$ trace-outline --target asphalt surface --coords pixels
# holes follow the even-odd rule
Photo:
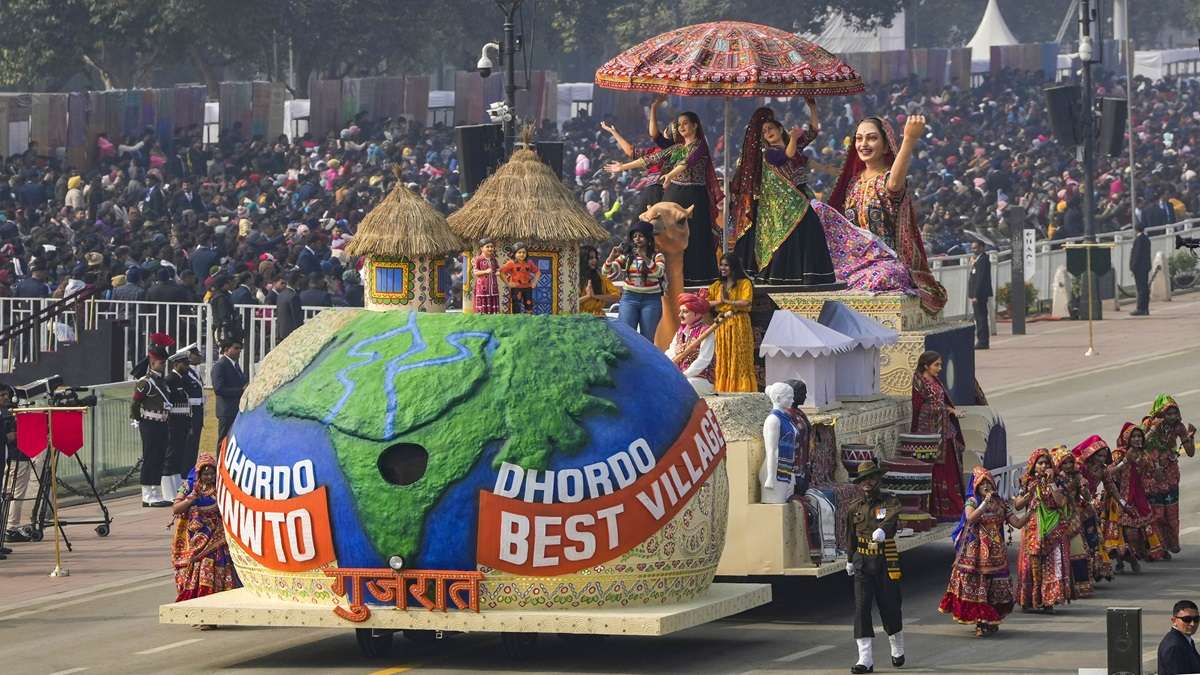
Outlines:
[[[846,673],[856,656],[851,630],[852,602],[850,582],[843,574],[819,580],[791,579],[775,583],[773,604],[723,621],[662,638],[611,638],[593,643],[568,643],[553,636],[541,636],[534,656],[518,663],[503,656],[497,636],[483,634],[453,635],[426,645],[399,639],[391,658],[371,662],[360,656],[352,630],[226,628],[205,632],[157,623],[157,607],[173,599],[173,583],[167,577],[0,615],[0,672],[12,674],[223,672],[266,674],[301,670],[320,673],[479,672],[572,673]],[[1076,673],[1079,668],[1105,667],[1105,607],[1143,607],[1145,673],[1154,671],[1153,652],[1168,626],[1170,607],[1177,598],[1200,598],[1200,467],[1200,460],[1184,460],[1181,510],[1184,552],[1172,561],[1145,565],[1140,576],[1127,574],[1100,586],[1094,599],[1077,601],[1052,616],[1013,614],[995,637],[982,639],[936,612],[954,553],[949,543],[929,545],[903,555],[907,659],[904,673]],[[1200,347],[1188,352],[991,396],[991,404],[1006,420],[1013,461],[1023,459],[1032,448],[1076,442],[1095,432],[1112,441],[1124,420],[1139,419],[1158,392],[1176,394],[1186,419],[1200,424],[1200,386],[1195,365]],[[882,630],[876,640],[877,672],[891,672]]]

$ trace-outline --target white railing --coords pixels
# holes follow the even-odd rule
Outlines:
[[[967,295],[967,283],[970,271],[970,255],[932,257],[930,261],[932,272],[947,290],[948,300],[943,314],[948,318],[970,317],[971,311]],[[1054,274],[1058,267],[1066,264],[1066,251],[1062,244],[1080,242],[1082,238],[1037,241],[1035,273],[1031,283],[1037,291],[1039,300],[1049,300],[1052,296]],[[1111,256],[1118,286],[1132,286],[1134,282],[1128,268],[1134,235],[1132,230],[1097,234],[1097,241],[1115,243]],[[1175,250],[1175,235],[1200,232],[1200,219],[1190,219],[1173,224],[1146,230],[1151,242],[1151,257],[1160,252],[1168,256]],[[1011,263],[1009,250],[992,254],[993,289],[997,290],[1011,283]]]
[[[82,330],[96,327],[100,321],[120,320],[124,322],[122,330],[126,348],[124,369],[126,374],[147,353],[151,333],[165,333],[174,338],[179,346],[197,343],[204,358],[203,372],[206,377],[220,350],[212,333],[211,307],[203,303],[174,303],[145,301],[89,300],[79,312],[68,312],[51,322],[46,322],[16,337],[8,346],[0,347],[0,372],[11,372],[19,365],[36,361],[40,354],[54,351],[67,344],[65,338],[72,331],[77,337]],[[252,377],[263,357],[278,343],[275,327],[274,305],[237,305],[244,334],[242,366]],[[0,329],[39,311],[56,299],[41,299],[0,298]],[[324,310],[338,308],[304,307],[304,316],[307,321]],[[54,330],[55,322],[69,327],[70,331]]]
[[[69,311],[16,337],[7,345],[0,345],[0,372],[11,372],[17,365],[36,361],[40,353],[56,351],[71,335],[97,326],[99,321],[124,319],[125,373],[147,352],[149,334],[157,332],[168,333],[181,345],[198,342],[204,357],[203,371],[206,377],[219,352],[211,331],[212,320],[210,306],[201,303],[95,300],[87,300],[79,311]],[[275,308],[271,305],[237,305],[244,333],[243,368],[253,377],[259,363],[278,341],[275,329]],[[947,290],[948,300],[943,314],[950,319],[971,316],[966,294],[970,255],[931,257],[932,271]],[[1080,239],[1038,241],[1033,285],[1042,301],[1051,298],[1054,271],[1067,260],[1063,244]],[[1097,235],[1098,240],[1116,243],[1111,257],[1118,286],[1132,286],[1132,279],[1128,268],[1134,233],[1130,230]],[[1192,219],[1149,230],[1152,255],[1162,251],[1169,256],[1174,249],[1175,234],[1200,232],[1200,219]],[[0,328],[10,325],[57,301],[53,299],[0,298]],[[1011,281],[1010,252],[1002,251],[993,255],[993,287],[997,290]],[[306,321],[324,310],[338,308],[304,307]]]

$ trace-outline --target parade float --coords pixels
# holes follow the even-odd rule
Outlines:
[[[381,292],[404,296],[408,276],[380,271],[412,263],[418,272],[454,236],[440,217],[394,213],[407,229],[389,238],[372,233],[387,224],[374,222],[360,235],[372,278],[387,288],[369,288],[372,309],[326,311],[296,330],[261,362],[219,459],[218,503],[242,588],[162,607],[159,618],[166,623],[355,628],[364,654],[385,655],[397,630],[414,637],[458,631],[498,631],[510,653],[526,653],[537,633],[663,635],[769,603],[769,585],[712,583],[725,542],[729,496],[722,425],[661,350],[622,324],[582,314],[486,315],[415,311],[415,294],[394,310]],[[554,230],[565,214],[542,212],[534,241],[555,243],[558,251],[578,249],[578,238]],[[503,212],[531,222],[514,193]],[[549,172],[529,150],[521,150],[509,163],[534,162]],[[420,201],[407,200],[412,210],[423,211]],[[582,209],[569,199],[561,208]]]
[[[755,293],[753,317],[789,313],[808,322],[845,320],[843,310],[822,311],[832,301],[858,313],[848,336],[828,327],[810,333],[842,335],[828,351],[783,347],[775,355],[782,372],[820,373],[827,390],[807,409],[816,440],[811,511],[795,500],[763,505],[758,476],[764,458],[763,421],[773,406],[763,393],[699,397],[661,349],[618,322],[577,314],[579,245],[606,236],[532,151],[518,150],[449,223],[408,193],[396,193],[366,221],[355,250],[367,258],[368,310],[327,310],[291,334],[260,363],[220,457],[218,502],[242,588],[160,607],[162,623],[356,628],[359,646],[369,657],[387,654],[396,631],[414,638],[459,631],[499,632],[510,654],[526,654],[538,633],[665,635],[770,602],[768,584],[713,583],[714,576],[821,576],[845,568],[836,526],[855,494],[844,465],[863,458],[892,459],[911,418],[908,384],[919,352],[936,348],[946,356],[948,388],[960,407],[975,400],[969,327],[923,314],[916,300],[906,295],[762,288]],[[812,44],[773,55],[783,74],[758,67],[757,51],[714,64],[721,72],[654,90],[621,59],[597,78],[601,86],[689,95],[750,96],[840,95],[863,88],[855,72]],[[439,261],[448,247],[482,248],[484,238],[501,249],[520,240],[541,272],[533,315],[444,313]],[[702,26],[704,36],[730,29],[750,37],[714,41],[713,46],[767,48],[793,36],[750,24]],[[984,409],[964,423],[969,471],[985,452],[991,415]],[[687,240],[687,223],[654,221],[656,242],[676,255]],[[891,483],[913,489],[913,524],[922,523],[918,472],[897,471]],[[946,528],[912,529],[900,551],[948,535]],[[664,299],[664,323],[670,327],[676,315],[672,295]],[[677,287],[683,272],[672,268],[666,277]],[[820,363],[786,363],[793,358],[826,359]]]

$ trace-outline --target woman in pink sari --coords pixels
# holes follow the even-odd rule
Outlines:
[[[942,367],[942,357],[937,351],[926,351],[919,357],[912,383],[912,411],[911,434],[940,434],[942,438],[940,458],[934,463],[932,475],[932,490],[930,502],[930,514],[940,522],[953,522],[959,520],[964,508],[960,455],[965,446],[957,420],[959,413],[952,404],[939,378]]]
[[[849,222],[878,236],[888,248],[896,252],[899,259],[908,269],[924,311],[935,316],[946,303],[946,291],[931,273],[907,183],[907,172],[916,144],[924,133],[925,124],[923,116],[910,116],[905,123],[903,143],[897,144],[896,136],[890,124],[878,117],[868,117],[858,124],[854,140],[855,150],[849,153],[830,199],[830,206],[842,213]]]

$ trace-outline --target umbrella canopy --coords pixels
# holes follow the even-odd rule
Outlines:
[[[597,69],[595,83],[601,87],[619,90],[651,92],[685,96],[783,97],[848,95],[863,92],[864,86],[858,72],[819,46],[796,35],[767,26],[746,22],[722,21],[694,25],[667,32],[645,41],[622,53]]]

